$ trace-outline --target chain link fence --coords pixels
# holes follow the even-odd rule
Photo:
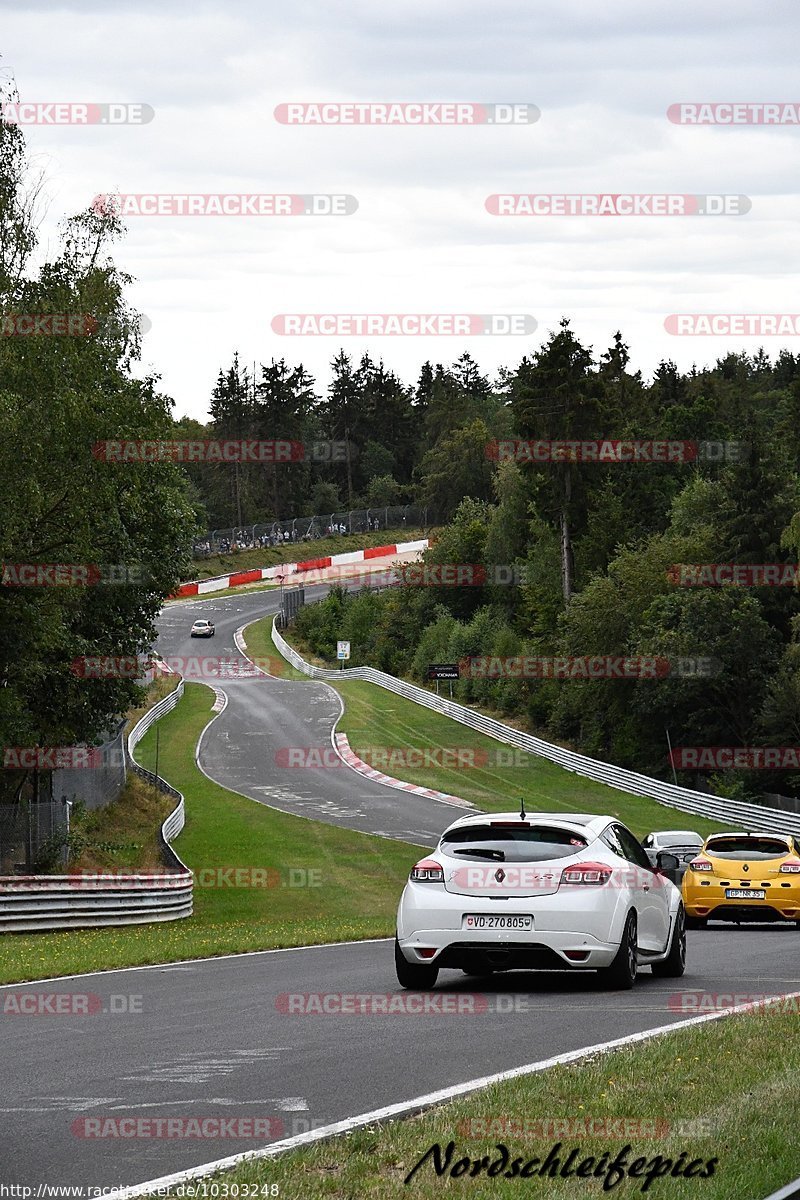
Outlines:
[[[70,805],[80,802],[90,811],[105,806],[118,798],[126,783],[126,767],[123,720],[112,737],[95,749],[90,768],[61,768],[51,771],[39,771],[36,783],[30,777],[18,802],[0,804],[0,875],[10,875],[34,869],[44,850],[66,839],[69,827]]]
[[[208,531],[207,536],[194,544],[193,551],[196,559],[216,554],[271,547],[288,544],[310,542],[325,537],[356,533],[376,532],[380,530],[427,527],[428,509],[415,505],[400,505],[381,508],[345,511]]]
[[[60,838],[66,834],[67,809],[65,805],[47,800],[34,803],[30,796],[15,804],[0,804],[0,877],[28,872],[43,848],[52,839]]]

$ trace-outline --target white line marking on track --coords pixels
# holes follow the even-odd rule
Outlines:
[[[451,1086],[416,1098],[391,1105],[288,1138],[256,1150],[247,1151],[166,1176],[106,1193],[103,1200],[131,1200],[157,1189],[170,1187],[228,1169],[245,1162],[276,1157],[290,1150],[382,1121],[412,1114],[503,1081],[541,1072],[555,1066],[575,1062],[592,1055],[648,1040],[677,1030],[696,1026],[742,1012],[750,1012],[769,1004],[767,1000],[698,1016],[623,1037]],[[776,1002],[786,997],[776,996],[770,999]],[[800,996],[798,992],[787,994],[792,998]]]
[[[393,941],[393,938],[355,939],[346,941],[242,952],[183,960],[179,960],[174,964],[157,963],[126,967],[99,969],[94,971],[0,984],[0,990],[27,987],[43,983],[63,982],[68,980],[89,978],[100,975],[145,971],[164,971],[166,966],[193,964],[205,965],[227,960],[252,958],[260,955],[288,953],[302,951],[327,949],[344,946],[376,944]]]

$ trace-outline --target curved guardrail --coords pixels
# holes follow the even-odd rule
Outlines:
[[[570,751],[483,715],[465,706],[436,695],[425,689],[370,667],[337,669],[323,668],[308,663],[283,637],[273,621],[272,640],[278,650],[294,667],[312,678],[334,680],[345,678],[367,681],[453,719],[494,739],[550,761],[578,775],[634,795],[645,796],[665,806],[755,831],[800,835],[800,815],[755,804],[735,801],[684,788]]]
[[[175,707],[183,692],[182,679],[175,690],[147,712],[128,734],[126,752],[129,769],[177,800],[176,806],[161,825],[160,836],[162,848],[170,866],[162,872],[138,874],[20,876],[0,878],[0,932],[24,932],[135,924],[176,920],[192,914],[193,876],[170,844],[185,825],[184,797],[164,780],[139,766],[132,758],[133,749],[156,720]]]

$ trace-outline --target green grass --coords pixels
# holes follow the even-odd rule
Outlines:
[[[71,818],[71,850],[68,871],[72,873],[133,872],[149,873],[164,868],[159,833],[161,825],[175,806],[175,801],[130,771],[125,786],[118,799],[98,810],[76,809]],[[51,873],[63,873],[65,868],[60,864]]]
[[[246,1163],[213,1178],[228,1184],[278,1184],[281,1200],[397,1200],[401,1197],[429,1200],[442,1196],[489,1200],[501,1197],[578,1200],[607,1195],[599,1179],[469,1177],[437,1176],[429,1158],[406,1186],[403,1180],[434,1144],[455,1143],[451,1166],[461,1158],[499,1160],[498,1142],[507,1147],[509,1160],[544,1160],[555,1143],[562,1142],[560,1164],[578,1147],[573,1166],[592,1155],[597,1166],[606,1150],[609,1162],[628,1144],[627,1160],[669,1158],[672,1165],[717,1159],[711,1178],[657,1178],[644,1194],[665,1200],[758,1200],[800,1175],[797,1114],[800,1109],[800,1049],[796,1012],[741,1015],[674,1032],[645,1043],[491,1087],[412,1118],[378,1125],[280,1156]],[[610,1193],[616,1197],[642,1196],[645,1177],[623,1179]],[[627,1138],[619,1127],[581,1127],[580,1121],[637,1121]],[[558,1135],[551,1122],[564,1120],[576,1123]]]
[[[517,810],[522,796],[529,810],[607,814],[619,818],[641,838],[653,829],[690,828],[704,836],[725,828],[724,824],[666,807],[649,798],[631,795],[576,775],[543,758],[526,754],[442,715],[370,683],[353,680],[332,681],[346,708],[337,728],[348,736],[351,747],[361,758],[396,778],[460,797],[487,811]],[[277,652],[271,640],[272,616],[268,616],[247,627],[248,651],[274,659]],[[467,751],[467,762],[481,764],[460,767],[436,760],[439,752]],[[402,756],[407,751],[434,752],[421,767],[409,765]],[[317,661],[293,634],[291,640],[308,661]],[[307,678],[284,661],[292,678]]]
[[[273,615],[258,619],[246,627],[243,634],[248,656],[256,661],[258,665],[271,674],[283,678],[304,680],[309,677],[296,669],[278,653],[271,636]]]
[[[193,917],[180,921],[134,927],[0,936],[0,982],[12,982],[103,969],[263,949],[386,936],[393,932],[396,904],[411,865],[419,858],[419,848],[284,814],[230,792],[208,780],[197,768],[193,756],[198,736],[211,717],[212,692],[201,684],[188,684],[179,706],[160,721],[159,773],[185,795],[188,823],[174,845],[183,859],[195,871],[227,868],[262,871],[257,886],[230,886],[223,875],[221,886],[195,886]],[[151,770],[155,764],[155,728],[137,746],[136,759]],[[320,886],[289,886],[304,879]]]
[[[372,684],[351,680],[333,683],[345,702],[345,712],[337,728],[348,735],[351,747],[365,760],[387,750],[397,752],[386,768],[374,763],[395,777],[462,797],[489,811],[518,809],[521,796],[530,810],[598,813],[616,816],[642,837],[655,828],[692,828],[703,836],[723,827],[719,823],[662,806],[649,798],[634,796],[578,776],[542,758],[522,753],[463,725]],[[400,752],[410,749],[428,751],[464,749],[474,756],[469,760],[487,765],[460,767],[435,763],[419,767],[397,765]]]
[[[330,536],[308,542],[289,543],[285,545],[216,555],[196,560],[193,566],[191,578],[200,580],[224,574],[269,566],[284,562],[303,561],[364,548],[417,540],[429,536],[430,530],[402,527],[398,529]]]

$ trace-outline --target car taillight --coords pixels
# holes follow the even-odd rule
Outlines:
[[[608,882],[614,870],[608,864],[592,862],[580,862],[564,869],[561,874],[560,885],[577,884],[601,886]]]
[[[699,858],[695,858],[689,864],[689,869],[700,872],[701,871],[712,871],[712,864],[707,860]]]
[[[413,867],[410,874],[410,880],[416,882],[439,883],[444,883],[444,874],[442,866],[437,862],[433,860],[422,860]]]
[[[793,874],[800,874],[800,859],[789,859],[780,866],[780,873]]]

